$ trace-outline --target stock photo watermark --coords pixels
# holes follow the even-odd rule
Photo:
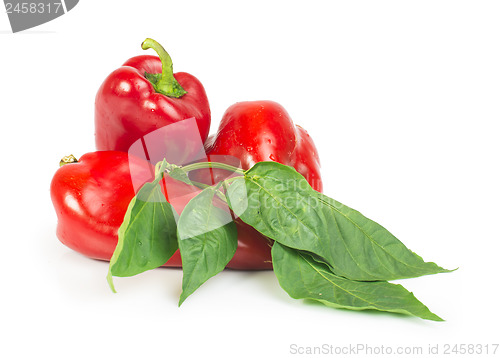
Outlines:
[[[40,0],[32,1],[20,0],[4,0],[5,10],[7,14],[11,27],[13,33],[22,31],[33,28],[53,20],[65,14],[74,8],[78,4],[79,0],[62,0],[58,1]]]
[[[293,343],[288,346],[288,353],[293,356],[318,356],[322,355],[327,356],[390,356],[439,356],[468,356],[472,355],[479,356],[500,356],[500,343],[454,343],[418,345],[409,346],[395,345],[374,345],[361,343],[357,344],[337,345],[327,343],[319,345],[301,345]]]

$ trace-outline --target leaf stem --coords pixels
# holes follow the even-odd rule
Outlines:
[[[243,169],[229,165],[224,163],[214,162],[198,162],[200,163],[195,163],[187,165],[188,166],[183,166],[182,169],[187,172],[200,169],[222,169],[237,173],[242,175],[246,172]]]
[[[215,191],[215,192],[219,199],[220,199],[226,203],[227,203],[225,196],[220,190],[221,183],[220,183],[216,186]],[[200,182],[192,181],[191,182],[192,184],[201,189],[205,189],[206,188],[211,187],[211,185],[205,184]]]

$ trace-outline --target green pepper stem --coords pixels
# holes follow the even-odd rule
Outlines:
[[[152,49],[158,53],[162,66],[162,72],[159,78],[154,78],[154,74],[150,74],[146,73],[145,75],[152,84],[157,92],[170,97],[178,98],[187,93],[178,82],[173,75],[173,65],[171,57],[163,47],[156,41],[148,37],[142,44],[141,46],[143,50]]]

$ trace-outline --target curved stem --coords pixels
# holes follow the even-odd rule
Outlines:
[[[244,175],[245,171],[243,169],[226,164],[217,162],[204,162],[194,163],[183,167],[179,167],[175,165],[171,165],[165,162],[165,169],[169,166],[180,169],[187,175],[187,172],[194,170],[211,168],[222,169]],[[222,181],[217,184],[215,188],[215,192],[218,198],[227,204],[227,200],[223,192],[221,192],[220,188],[222,185],[226,189],[226,185],[236,179],[242,177],[233,177]],[[212,185],[205,184],[200,182],[189,180],[188,184],[189,183],[201,189],[212,187]],[[164,162],[158,162],[155,168],[159,165]],[[181,180],[179,179],[174,177],[174,179]]]
[[[187,172],[194,170],[201,169],[212,169],[210,168],[218,169],[222,169],[237,173],[242,175],[246,172],[243,169],[226,164],[217,162],[199,162],[182,167],[183,170]]]
[[[159,77],[155,74],[145,74],[146,78],[150,81],[157,92],[166,95],[166,96],[178,98],[187,93],[177,81],[173,74],[173,65],[171,57],[163,47],[156,41],[148,37],[142,44],[141,46],[143,50],[152,49],[158,53],[162,66],[162,72]]]

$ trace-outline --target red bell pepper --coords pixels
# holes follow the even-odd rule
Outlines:
[[[57,235],[60,241],[70,248],[86,256],[96,259],[109,261],[117,245],[119,228],[122,223],[129,204],[138,188],[145,182],[153,180],[153,168],[148,162],[119,151],[102,151],[86,154],[77,161],[73,157],[67,165],[62,165],[55,174],[51,183],[51,196],[58,218]],[[249,230],[251,228],[240,223],[238,227],[238,247],[235,255],[226,267],[236,269],[258,269],[271,268],[271,260],[269,248],[269,240],[260,234]],[[163,188],[168,188],[168,200],[179,215],[189,200],[199,192],[197,188],[165,176]],[[164,266],[179,267],[181,263],[179,250]]]
[[[211,120],[208,100],[203,86],[194,76],[183,72],[173,73],[171,58],[161,45],[151,39],[146,39],[141,46],[145,49],[153,48],[160,57],[145,55],[131,58],[107,77],[98,90],[95,101],[95,137],[97,150],[115,150],[127,152],[132,144],[149,133],[168,125],[179,123],[193,117],[196,124],[187,131],[183,125],[178,125],[178,134],[173,134],[169,141],[155,141],[156,152],[165,153],[169,162],[183,164],[199,150],[193,143],[199,142],[201,148],[208,135]],[[168,152],[175,152],[175,158],[168,158]]]
[[[273,161],[294,167],[308,181],[312,188],[320,192],[323,188],[320,172],[320,162],[317,150],[311,137],[302,127],[294,124],[286,110],[278,103],[271,101],[250,101],[246,102],[239,102],[229,107],[224,114],[216,134],[208,139],[206,146],[208,161],[224,161],[224,158],[238,158],[241,162],[241,168],[246,170],[252,167],[255,163],[263,161]],[[214,177],[210,180],[215,183],[222,179],[227,173],[215,169],[211,172]],[[206,182],[206,179],[198,178],[198,180]]]
[[[239,166],[245,170],[251,168],[255,163],[263,161],[274,161],[294,167],[305,178],[312,188],[320,192],[323,188],[320,171],[320,162],[317,150],[311,137],[302,127],[294,124],[285,109],[276,102],[268,101],[254,101],[250,102],[239,102],[229,107],[224,114],[217,132],[214,136],[210,136],[206,144],[207,160],[213,162],[224,162],[233,166]],[[216,169],[202,169],[193,172],[192,176],[194,180],[208,184],[215,184],[227,177],[228,171]],[[234,220],[238,227],[238,233],[244,232],[251,237],[257,237],[261,234],[252,227],[244,223],[239,219]],[[272,268],[272,263],[257,261],[261,269]],[[262,250],[270,253],[270,246],[266,247],[262,246]],[[262,240],[256,240],[256,244]]]

